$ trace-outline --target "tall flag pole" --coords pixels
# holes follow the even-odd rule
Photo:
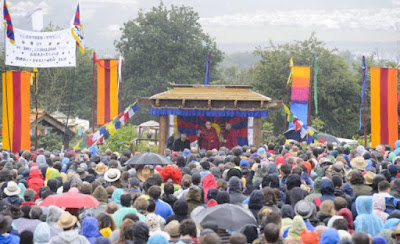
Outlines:
[[[15,42],[14,32],[11,18],[6,1],[7,0],[4,0],[3,7],[3,16],[6,33],[7,37],[12,44],[16,43]]]
[[[310,84],[308,90],[309,94],[308,95],[308,102],[307,119],[307,125],[311,125],[311,111],[313,95],[313,91],[314,75],[314,61],[313,59],[310,78]]]
[[[96,56],[96,52],[93,52],[93,79],[92,96],[92,133],[96,132],[95,131],[95,105],[96,85],[96,62],[97,58]]]
[[[365,92],[366,86],[367,68],[365,62],[365,56],[362,57],[362,62],[363,78],[363,82],[361,98],[361,102],[359,116],[359,130],[361,130],[362,126],[362,111],[364,106],[364,114],[365,112]],[[365,127],[365,124],[364,125]]]
[[[314,56],[313,65],[314,66],[313,73],[313,84],[314,94],[314,98],[315,114],[318,114],[318,91],[317,93],[318,87],[317,77],[318,75],[318,67],[317,58],[318,57]]]
[[[76,41],[76,44],[82,54],[85,54],[84,43],[83,27],[82,25],[80,15],[80,4],[78,0],[77,8],[76,10],[72,28],[71,27],[71,32],[73,36]]]
[[[119,100],[119,111],[122,111],[124,107],[123,106],[123,82],[122,69],[122,65],[124,61],[123,53],[120,53],[120,55],[118,63],[118,82]]]
[[[204,83],[205,85],[209,85],[210,73],[210,67],[211,59],[211,55],[209,52],[208,54],[206,67],[206,71]]]
[[[293,65],[294,67],[293,59],[294,58],[290,57],[289,62],[289,76],[287,81],[286,90],[286,103],[289,104],[289,85],[291,82],[292,75],[293,71]],[[287,129],[287,122],[285,117],[284,126],[284,131],[288,130]]]

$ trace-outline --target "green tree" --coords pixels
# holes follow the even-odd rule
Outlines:
[[[287,78],[289,74],[289,60],[292,56],[295,65],[311,65],[314,55],[318,56],[318,64],[319,68],[318,79],[318,86],[319,118],[325,123],[324,130],[337,136],[350,138],[357,132],[358,122],[358,112],[361,86],[356,74],[352,71],[343,58],[336,54],[335,50],[330,50],[325,47],[323,42],[319,41],[313,33],[308,40],[300,41],[296,41],[292,44],[281,44],[277,45],[271,42],[268,48],[258,48],[254,53],[262,58],[254,68],[250,69],[253,84],[256,89],[263,94],[287,103],[287,87],[290,91],[291,87],[286,85]],[[283,133],[284,120],[279,111],[271,111],[268,120],[274,123],[275,134]],[[312,114],[314,110],[312,106]]]
[[[150,96],[166,90],[167,85],[172,83],[181,84],[202,84],[204,81],[207,53],[211,53],[211,74],[210,81],[217,80],[220,75],[216,71],[217,64],[222,60],[222,55],[221,51],[217,49],[215,41],[207,34],[203,31],[199,21],[199,15],[190,7],[183,6],[179,7],[173,5],[168,9],[162,2],[158,7],[154,7],[148,12],[139,11],[138,17],[125,23],[122,29],[122,36],[120,40],[115,43],[116,48],[124,53],[125,61],[123,76],[126,77],[124,81],[124,101],[134,101],[137,97]]]

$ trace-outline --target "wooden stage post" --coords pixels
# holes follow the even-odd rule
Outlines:
[[[259,147],[261,145],[262,139],[261,129],[262,127],[261,122],[261,118],[259,117],[254,117],[254,122],[253,126],[254,134],[254,145],[255,147]]]
[[[159,154],[164,155],[164,152],[167,138],[168,128],[168,115],[160,115],[159,118],[159,127],[160,131],[159,136]]]

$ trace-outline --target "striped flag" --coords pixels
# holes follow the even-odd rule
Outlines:
[[[310,80],[310,66],[293,66],[292,76],[293,82],[292,80],[291,101],[291,106],[290,108],[292,113],[297,116],[298,119],[302,121],[307,121],[308,109],[309,90]]]
[[[3,14],[4,24],[6,29],[6,33],[7,37],[13,45],[15,42],[15,40],[13,27],[11,17],[9,13],[9,10],[7,5],[6,0],[4,0],[3,5]]]
[[[374,67],[370,68],[371,78],[371,143],[373,148],[381,144],[387,144],[394,148],[395,144],[395,141],[398,140],[398,128],[397,121],[398,117],[397,102],[397,80],[398,70],[395,68],[379,68]]]
[[[118,60],[104,59],[106,60],[97,60],[97,121],[97,125],[103,125],[110,121],[118,115]]]
[[[3,81],[3,123],[2,148],[10,151],[14,153],[23,150],[30,150],[31,143],[30,132],[30,80],[31,74],[30,72],[12,71],[8,71],[2,75]]]
[[[85,54],[84,43],[83,27],[82,25],[80,15],[80,4],[78,0],[77,10],[76,8],[76,10],[74,19],[73,23],[73,27],[71,29],[72,34],[75,40],[76,40],[76,44],[82,54]]]

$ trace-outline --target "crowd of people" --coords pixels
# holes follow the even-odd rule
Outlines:
[[[400,158],[391,147],[382,145],[375,148],[353,147],[349,145],[315,144],[307,146],[293,143],[281,146],[267,145],[259,147],[237,146],[230,149],[223,147],[211,150],[185,149],[181,152],[166,149],[165,156],[171,161],[171,165],[157,165],[151,162],[146,165],[133,163],[132,157],[137,153],[126,149],[120,154],[108,149],[101,153],[94,147],[82,150],[52,151],[24,151],[14,154],[4,151],[0,155],[0,181],[2,193],[0,203],[0,243],[44,244],[49,243],[107,243],[162,244],[172,243],[187,244],[191,243],[208,244],[229,243],[234,244],[257,243],[318,243],[391,244],[400,242],[400,179],[399,166]],[[93,196],[99,202],[98,206],[78,209],[53,206],[45,207],[40,205],[48,196],[76,192]],[[229,221],[239,223],[240,228],[226,229],[216,221],[197,221],[196,216],[213,208],[222,208],[227,210],[236,204],[254,222],[248,223],[233,214]],[[213,219],[228,217],[221,214]],[[400,148],[400,140],[395,144]]]

